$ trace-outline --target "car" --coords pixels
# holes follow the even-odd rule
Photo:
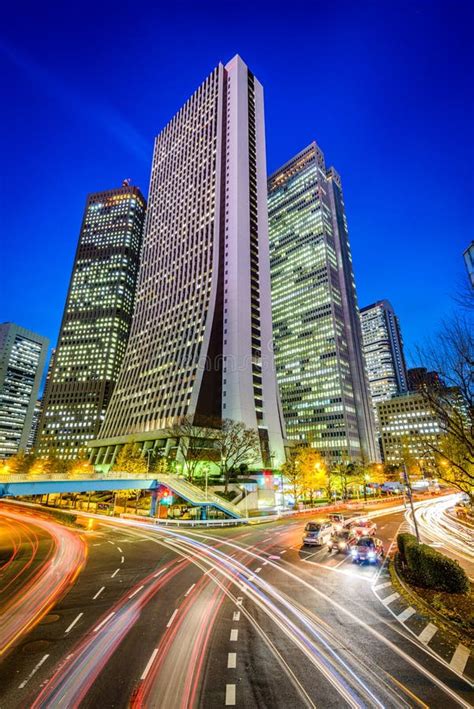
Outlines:
[[[384,557],[384,549],[382,541],[377,538],[369,536],[363,536],[357,540],[357,542],[351,549],[352,563],[362,563],[366,562],[371,563],[376,563]]]
[[[305,527],[303,539],[303,546],[310,545],[322,546],[328,543],[331,537],[332,531],[332,523],[328,520],[321,522],[308,522]]]
[[[348,553],[351,549],[356,543],[357,540],[351,529],[344,529],[340,531],[333,533],[328,543],[328,549],[330,552],[334,551],[337,553]]]
[[[367,518],[359,518],[350,523],[350,528],[353,532],[356,537],[371,536],[375,536],[377,531],[377,527],[376,523],[371,520]]]

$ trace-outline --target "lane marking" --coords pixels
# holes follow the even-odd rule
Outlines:
[[[381,599],[384,604],[387,605],[391,603],[398,598],[399,598],[399,593],[395,592],[383,599]]]
[[[49,656],[49,654],[45,654],[42,658],[33,669],[24,681],[19,685],[18,689],[23,689],[29,681],[41,666],[47,660]]]
[[[175,609],[175,610],[171,616],[166,626],[168,628],[170,627],[174,620],[178,612],[178,609]]]
[[[286,554],[285,553],[288,551],[286,549],[282,551],[281,550],[280,555]]]
[[[437,631],[437,627],[433,623],[429,623],[418,636],[419,641],[424,644],[428,644]]]
[[[197,584],[193,583],[189,588],[184,595],[186,597],[187,597],[195,586]]]
[[[243,599],[243,597],[237,597],[236,604],[238,605],[242,605]]]
[[[102,592],[104,591],[105,587],[106,586],[102,586],[97,593],[93,596],[93,600],[97,599]]]
[[[117,546],[117,549],[122,555],[123,551],[121,548],[122,547]]]
[[[72,622],[67,628],[65,631],[66,634],[70,632],[70,631],[75,625],[83,615],[83,612],[80,612]]]
[[[269,561],[265,561],[264,563],[263,561],[263,566],[265,566],[269,564],[270,562]]]
[[[266,542],[272,540],[272,537],[269,537],[263,540],[262,541],[262,542]]]
[[[115,542],[111,541],[112,540],[107,540],[109,544],[114,545],[115,545]]]
[[[255,571],[254,573],[257,574],[261,572],[262,568],[263,567],[258,567]]]
[[[225,705],[228,706],[235,706],[236,702],[236,685],[234,684],[226,684]]]
[[[270,555],[269,558],[269,560],[280,560],[280,557],[277,555]]]
[[[397,616],[397,619],[402,622],[404,622],[409,618],[416,612],[414,608],[410,606],[409,606]]]
[[[132,598],[141,591],[144,587],[144,585],[142,585],[136,589],[132,594],[127,597],[130,599]]]
[[[387,581],[374,587],[376,591],[382,589],[391,585],[391,581]]]
[[[140,678],[141,680],[145,680],[153,663],[156,656],[158,652],[158,648],[155,648],[152,653],[143,673]]]
[[[117,568],[113,573],[111,576],[111,578],[114,578],[119,571],[121,569]]]
[[[236,667],[236,658],[237,656],[235,652],[229,652],[228,655],[227,668],[230,669],[235,669]]]
[[[121,562],[123,565],[124,561],[124,556],[122,556],[121,558]]]
[[[240,619],[240,611],[237,611],[233,613],[233,621],[237,621],[237,623]]]
[[[157,578],[160,574],[164,573],[167,569],[167,567],[165,567],[165,568],[159,571],[153,575],[153,578]]]
[[[102,620],[100,624],[95,628],[93,632],[98,632],[115,614],[115,612],[111,612],[104,620]]]
[[[450,666],[457,671],[462,674],[464,670],[470,655],[470,649],[461,643],[457,646],[452,658],[450,662]]]
[[[238,629],[231,629],[230,636],[230,641],[235,642],[238,640],[238,633],[239,633]]]

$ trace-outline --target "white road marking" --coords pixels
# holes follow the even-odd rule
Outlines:
[[[124,561],[124,556],[122,556],[121,558],[121,562],[123,565]]]
[[[233,621],[239,621],[240,619],[240,611],[237,611],[233,613]]]
[[[152,653],[143,673],[140,678],[141,680],[145,680],[153,663],[156,656],[158,652],[158,648],[155,648]]]
[[[376,591],[382,589],[391,585],[391,581],[387,581],[374,587]]]
[[[397,616],[397,619],[402,622],[404,622],[409,618],[416,612],[414,608],[410,606],[409,606]]]
[[[384,604],[387,605],[391,603],[398,598],[399,598],[399,593],[395,592],[383,599],[381,599]]]
[[[280,560],[280,557],[277,555],[270,555],[269,558],[269,560]]]
[[[117,549],[122,555],[123,551],[119,546],[118,547],[117,545]]]
[[[112,540],[107,540],[109,544],[110,542],[111,545],[115,545],[115,542],[111,541]]]
[[[238,629],[231,629],[230,636],[230,641],[234,642],[238,640]]]
[[[437,627],[432,623],[428,623],[428,624],[423,630],[417,638],[424,644],[428,644],[437,631]]]
[[[42,658],[33,669],[25,680],[19,685],[18,689],[23,689],[31,678],[37,671],[41,666],[47,659],[49,656],[49,654],[45,654]]]
[[[105,586],[102,586],[97,593],[93,596],[93,600],[97,599],[101,593],[102,593],[105,588]]]
[[[230,669],[235,669],[236,667],[236,653],[232,652],[233,653],[228,653],[228,657],[227,668]]]
[[[242,605],[243,599],[243,597],[237,597],[237,602],[236,600],[237,605]]]
[[[266,542],[272,540],[272,537],[269,537],[263,540],[261,541]]]
[[[263,566],[265,566],[269,564],[269,561],[265,561],[264,563],[263,561]]]
[[[187,597],[195,586],[197,584],[193,583],[189,588],[184,595],[186,597]]]
[[[70,631],[75,625],[83,615],[83,612],[80,612],[72,622],[67,628],[65,631],[66,634],[70,632]]]
[[[111,576],[111,578],[114,578],[119,571],[121,569],[117,568],[113,573]]]
[[[470,655],[470,651],[469,648],[460,643],[457,647],[453,656],[450,662],[450,666],[457,671],[462,674],[464,670]]]
[[[94,630],[93,632],[98,632],[107,622],[109,620],[115,615],[115,612],[111,612]]]
[[[236,685],[234,684],[226,684],[225,705],[228,706],[235,706],[236,702]]]
[[[281,555],[285,554],[287,550],[286,549],[282,551],[281,550],[280,555]]]
[[[257,574],[261,572],[262,568],[263,567],[258,567],[255,571],[254,573]]]
[[[168,628],[170,627],[174,620],[178,612],[178,609],[175,609],[175,610],[171,616],[166,626]]]
[[[153,578],[156,578],[167,570],[167,567],[165,567],[165,568],[159,571],[153,575]]]
[[[102,544],[100,543],[94,543],[93,545],[94,547],[99,546]]]
[[[144,585],[142,585],[136,589],[132,594],[127,597],[130,599],[132,598],[141,591],[144,587]]]

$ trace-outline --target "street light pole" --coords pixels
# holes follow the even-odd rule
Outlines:
[[[405,481],[406,483],[412,514],[415,529],[415,533],[418,543],[420,543],[420,539],[418,527],[413,503],[413,496],[411,484],[407,467],[405,463],[403,463]]]

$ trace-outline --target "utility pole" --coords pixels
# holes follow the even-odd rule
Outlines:
[[[408,470],[405,461],[403,464],[404,476],[411,508],[417,542],[420,543],[420,539],[418,527],[413,503],[413,495]]]

